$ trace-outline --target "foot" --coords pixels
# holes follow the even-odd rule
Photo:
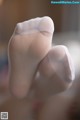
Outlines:
[[[62,92],[67,89],[72,85],[72,81],[74,80],[75,76],[75,74],[73,62],[68,50],[65,46],[61,45],[59,45],[52,47],[52,48],[41,62],[39,65],[39,75],[36,79],[36,93],[39,99],[46,99],[51,96],[58,93]]]
[[[36,73],[37,69],[38,66],[40,62],[47,54],[51,48],[52,38],[53,33],[54,29],[54,26],[52,21],[51,18],[47,17],[43,17],[41,18],[31,19],[31,20],[20,23],[18,23],[13,34],[9,43],[9,54],[10,78],[10,87],[13,94],[19,97],[25,97],[28,93],[29,90],[31,86],[32,81]]]

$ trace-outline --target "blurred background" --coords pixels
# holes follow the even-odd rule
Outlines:
[[[5,111],[9,111],[10,113],[10,115],[12,115],[11,109],[15,108],[13,107],[15,104],[16,107],[17,101],[13,99],[15,98],[9,100],[9,90],[8,71],[8,67],[7,52],[7,48],[9,40],[12,34],[17,23],[20,22],[27,20],[32,18],[45,16],[49,16],[53,19],[55,27],[55,30],[53,38],[53,44],[55,45],[62,44],[67,46],[68,47],[74,62],[76,70],[76,75],[79,79],[80,62],[80,40],[80,5],[51,5],[50,2],[52,1],[48,0],[0,0],[0,106],[1,104],[0,110],[1,110],[0,112]],[[19,109],[19,107],[23,106],[24,111],[26,110],[25,105],[25,100],[24,103],[20,101],[17,108]],[[10,119],[10,120],[14,120],[14,118],[12,116]],[[21,118],[16,119],[16,117],[15,120],[22,120]],[[11,104],[11,108],[10,106]],[[12,105],[13,103],[13,106]]]

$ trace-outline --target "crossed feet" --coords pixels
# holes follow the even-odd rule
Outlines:
[[[21,98],[23,98],[27,96],[33,85],[35,86],[36,95],[40,98],[42,98],[44,99],[49,96],[60,92],[65,90],[66,89],[71,85],[73,80],[75,76],[74,70],[73,63],[67,48],[64,46],[60,45],[56,46],[52,46],[52,38],[54,30],[54,25],[52,20],[50,17],[44,16],[46,17],[31,19],[31,20],[20,23],[18,23],[12,36],[9,43],[9,47],[8,51],[9,55],[9,63],[10,83],[10,88],[13,94],[18,97]]]

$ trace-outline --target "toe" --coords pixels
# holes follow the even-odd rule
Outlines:
[[[39,31],[43,33],[47,33],[52,35],[54,30],[54,24],[51,18],[46,16],[45,17],[39,18],[40,17],[37,18],[22,22],[17,24],[16,29],[15,27],[15,32],[16,34],[20,34],[27,33],[35,31],[33,30]]]
[[[54,31],[54,24],[51,18],[46,16],[42,18],[39,24],[38,28],[40,32],[47,33],[52,35]]]

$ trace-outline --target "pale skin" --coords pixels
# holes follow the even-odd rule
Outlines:
[[[20,23],[18,23],[12,36],[10,40],[8,49],[9,67],[10,68],[9,70],[10,78],[9,76],[10,82],[10,87],[11,93],[19,99],[23,99],[26,97],[30,99],[33,104],[35,103],[35,101],[40,103],[43,106],[38,110],[36,111],[39,111],[35,113],[37,117],[37,119],[42,120],[47,120],[50,115],[47,118],[47,116],[49,112],[52,107],[54,108],[54,106],[50,107],[50,104],[48,108],[48,103],[46,106],[46,101],[52,96],[65,90],[71,86],[72,82],[74,79],[75,74],[74,71],[73,63],[68,50],[65,46],[60,45],[56,46],[52,46],[52,38],[54,30],[54,25],[52,19],[48,17],[43,17],[41,18],[37,18]],[[53,117],[49,120],[51,120],[55,117],[52,115]]]

